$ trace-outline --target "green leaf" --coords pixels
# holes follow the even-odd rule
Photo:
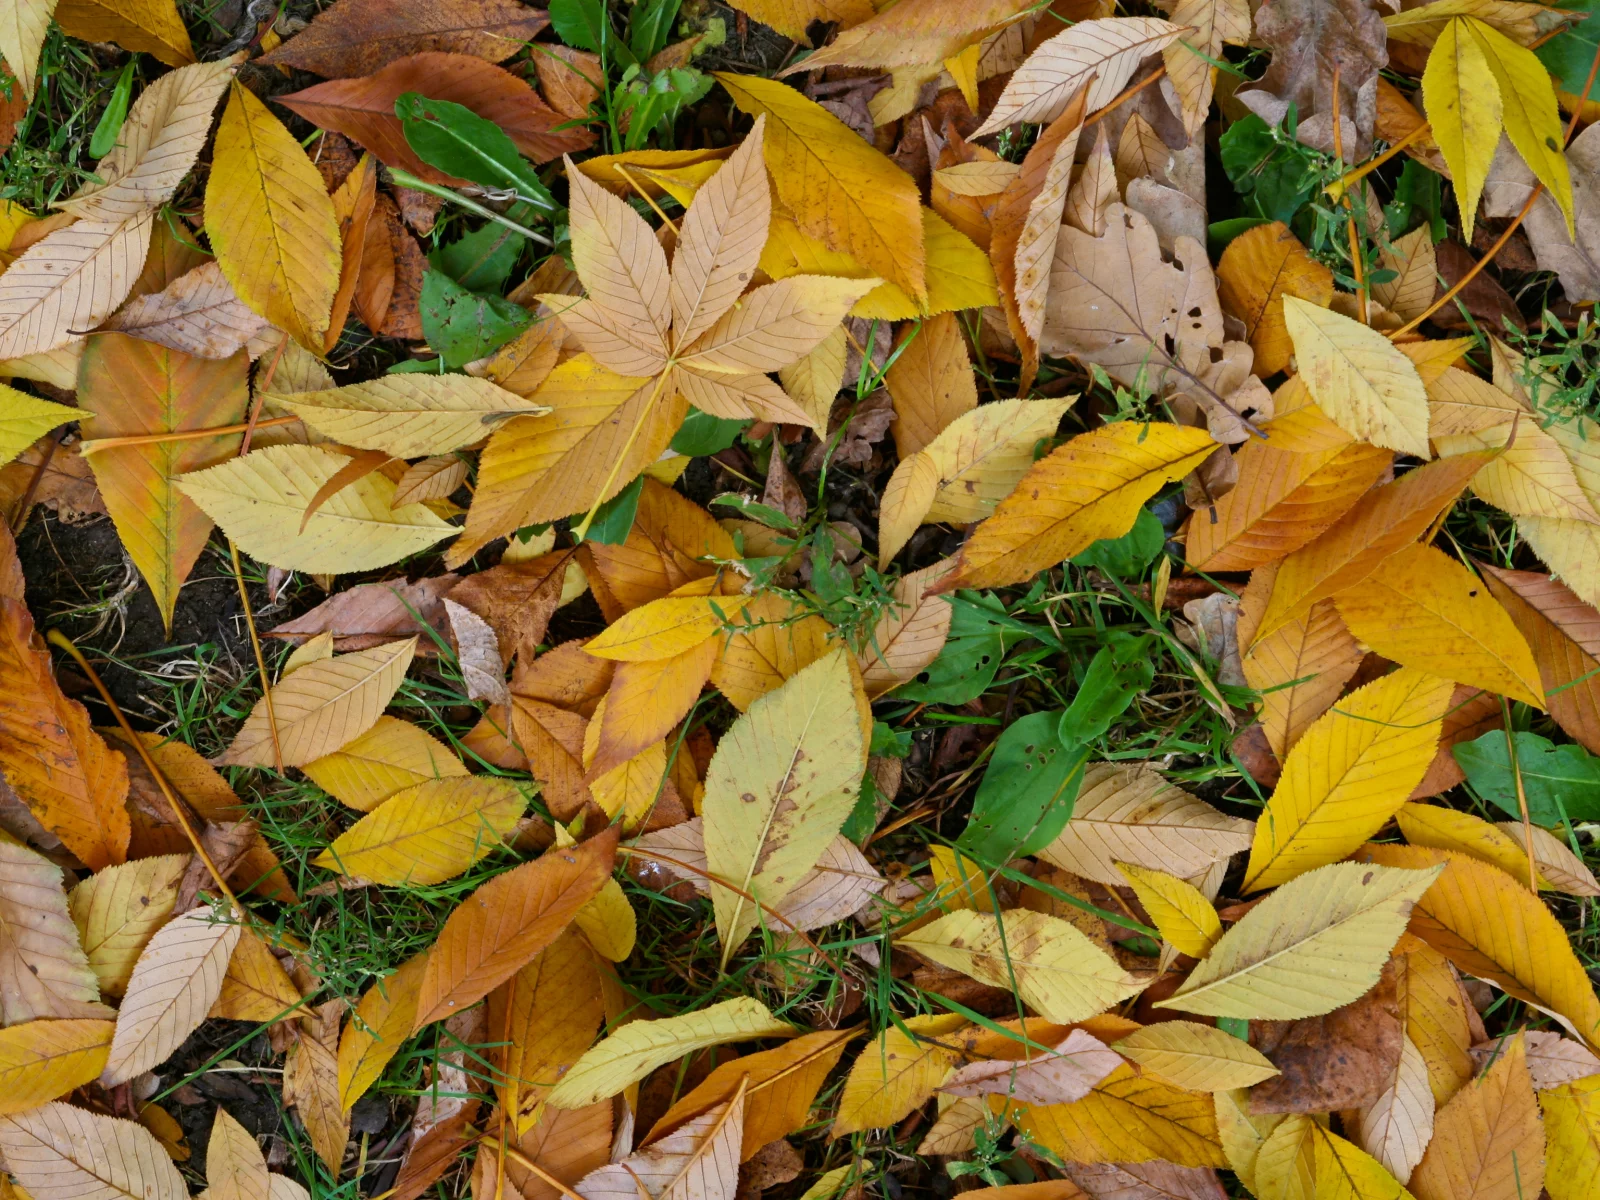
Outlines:
[[[1308,169],[1306,158],[1280,142],[1267,122],[1252,114],[1232,124],[1219,138],[1219,152],[1224,169],[1239,194],[1249,199],[1259,216],[1288,223],[1311,198],[1316,188],[1316,178]]]
[[[1596,0],[1576,0],[1570,3],[1564,1],[1558,6],[1564,10],[1585,15],[1586,19],[1580,20],[1547,42],[1535,48],[1534,52],[1549,71],[1557,80],[1561,90],[1576,95],[1580,94],[1588,81],[1590,69],[1600,43],[1600,21],[1595,14]],[[1592,99],[1600,97],[1600,79],[1596,80],[1585,98]]]
[[[1091,661],[1072,703],[1060,719],[1060,736],[1067,744],[1088,743],[1102,736],[1127,709],[1138,694],[1148,689],[1153,681],[1155,672],[1150,649],[1153,638],[1146,636],[1113,635]]]
[[[105,157],[115,146],[127,116],[131,94],[134,68],[137,60],[131,56],[119,77],[106,107],[92,134],[89,151],[91,156],[97,159]]]
[[[605,17],[603,0],[551,0],[548,6],[549,19],[558,37],[568,46],[597,53],[601,50]]]
[[[1447,231],[1443,208],[1442,177],[1415,160],[1406,160],[1395,186],[1393,200],[1383,208],[1388,233],[1391,239],[1399,237],[1425,221],[1430,225],[1430,237],[1436,243],[1446,236]]]
[[[1141,509],[1129,533],[1114,539],[1102,539],[1094,543],[1071,560],[1077,566],[1098,568],[1121,579],[1138,578],[1160,552],[1166,541],[1165,531],[1159,519],[1149,509]]]
[[[1547,739],[1525,731],[1514,734],[1519,768],[1532,822],[1554,828],[1565,817],[1573,821],[1600,821],[1600,760],[1578,745],[1556,746]],[[1520,819],[1520,809],[1503,730],[1493,730],[1470,742],[1453,746],[1453,753],[1473,789],[1514,818]]]
[[[434,250],[429,256],[429,264],[455,280],[469,291],[488,292],[501,290],[528,242],[524,236],[495,223],[490,223]]]
[[[938,657],[914,680],[895,689],[896,698],[924,704],[963,704],[979,696],[991,686],[1008,647],[1021,639],[1022,634],[1003,623],[1008,617],[998,599],[986,594],[964,592],[959,595],[968,603],[954,603],[949,635]],[[994,618],[983,615],[984,609],[997,610]]]
[[[637,0],[633,7],[629,25],[629,46],[640,61],[646,61],[665,48],[674,22],[681,7],[682,0]]]
[[[732,446],[741,432],[752,423],[748,420],[718,418],[690,406],[688,415],[669,445],[674,453],[692,457],[707,456]]]
[[[424,338],[441,356],[446,367],[457,368],[484,356],[513,338],[532,323],[532,313],[501,297],[470,292],[440,271],[427,270],[421,291],[420,315]]]
[[[583,540],[617,546],[625,542],[632,528],[644,482],[645,476],[641,475],[614,497],[598,506]]]
[[[430,99],[411,91],[396,98],[395,111],[410,148],[426,163],[448,174],[488,187],[515,191],[520,198],[547,214],[557,212],[558,205],[533,168],[521,155],[510,138],[499,126],[456,103]]]
[[[1014,721],[1001,736],[977,792],[970,822],[958,841],[958,848],[985,866],[999,865],[1014,857],[1033,854],[1056,839],[1070,818],[1089,754],[1085,745],[1064,743],[1059,736],[1060,712],[1037,712]]]

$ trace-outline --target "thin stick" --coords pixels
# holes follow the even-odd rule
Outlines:
[[[187,815],[186,806],[175,793],[163,773],[153,759],[143,741],[134,731],[100,677],[76,645],[59,630],[52,628],[46,634],[46,641],[66,651],[89,679],[111,712],[119,727],[162,792],[178,823],[219,890],[231,903],[237,912],[243,914],[245,910],[229,887]]]
[[[502,1149],[506,1157],[516,1162],[548,1185],[556,1189],[568,1200],[586,1200],[563,1182],[548,1173],[516,1148],[493,1141],[491,1134],[481,1136],[480,1141],[493,1145],[498,1149]]]
[[[38,489],[61,440],[61,430],[57,429],[52,435],[31,478],[12,523],[13,534],[20,534]]]
[[[1530,888],[1537,897],[1538,891],[1538,873],[1535,859],[1531,820],[1513,732],[1509,704],[1503,695],[1500,700],[1508,758],[1515,784],[1524,837],[1524,846],[1528,861]]]
[[[1081,128],[1086,129],[1117,108],[1146,87],[1156,82],[1165,76],[1166,68],[1163,64],[1143,79],[1131,85],[1102,108],[1085,120]]]
[[[252,428],[257,429],[282,426],[299,422],[301,418],[292,415],[261,420],[205,429],[94,439],[82,442],[79,447],[79,452],[86,456],[117,448],[194,440],[246,432]]]
[[[614,164],[615,168],[634,189],[663,222],[676,238],[679,232],[677,227],[642,186],[634,179],[623,164]]]
[[[1364,276],[1364,267],[1359,234],[1350,197],[1347,191],[1341,198],[1347,213],[1347,226],[1353,278],[1356,284],[1359,318],[1362,324],[1370,324],[1367,291]],[[1333,150],[1336,160],[1343,163],[1342,131],[1340,113],[1340,94],[1339,89],[1341,64],[1335,62],[1333,75],[1331,109]]]
[[[553,248],[554,244],[550,239],[491,209],[447,188],[429,183],[403,170],[390,168],[391,181],[398,185],[444,198],[455,203],[478,216],[491,220],[548,248]],[[537,208],[544,208],[541,202],[519,195],[518,199]]]
[[[1348,189],[1367,175],[1381,167],[1431,130],[1431,123],[1424,121],[1390,145],[1387,150],[1368,162],[1358,166],[1324,189],[1324,195],[1336,200],[1344,196]]]
[[[234,540],[229,536],[228,543],[231,561],[237,584],[252,646],[263,688],[263,696],[272,747],[275,768],[280,775],[285,771],[276,722],[271,680],[268,674],[261,644],[255,623],[246,585],[243,579],[240,558]]]

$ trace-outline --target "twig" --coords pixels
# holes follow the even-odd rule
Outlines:
[[[88,440],[79,444],[79,452],[86,456],[125,447],[195,440],[246,432],[252,429],[276,427],[300,422],[300,418],[293,415],[212,428],[136,435]]]
[[[512,1146],[502,1143],[489,1134],[484,1134],[479,1139],[481,1143],[492,1145],[503,1152],[506,1157],[516,1162],[569,1200],[586,1200],[567,1185],[540,1167],[531,1159]]]
[[[1156,82],[1165,76],[1167,68],[1163,65],[1155,69],[1150,75],[1131,85],[1083,122],[1082,129],[1086,129],[1114,110],[1146,87]]]
[[[11,526],[13,534],[19,534],[24,526],[34,498],[56,450],[61,442],[62,430],[58,428],[51,436],[41,456],[41,460],[36,468],[22,497],[17,512],[13,517]]]
[[[281,775],[285,772],[275,715],[275,709],[272,694],[272,682],[268,674],[261,644],[255,623],[247,588],[243,579],[241,562],[234,540],[229,536],[228,541],[230,557],[237,584],[249,635],[263,689],[263,699],[272,747],[275,769]]]
[[[448,188],[429,183],[401,169],[389,168],[392,183],[414,190],[420,191],[452,201],[474,214],[493,221],[548,248],[553,248],[554,244],[551,240],[511,219]],[[541,202],[518,195],[519,200],[537,207],[543,207]]]

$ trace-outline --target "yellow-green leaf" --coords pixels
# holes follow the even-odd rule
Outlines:
[[[481,776],[423,781],[387,799],[338,838],[313,861],[313,865],[384,885],[421,886],[440,883],[457,875],[497,849],[513,831],[526,806],[526,798],[510,782]]]
[[[1451,172],[1466,239],[1470,242],[1478,204],[1504,123],[1502,93],[1481,41],[1470,33],[1462,21],[1453,19],[1445,26],[1430,52],[1422,79],[1422,95],[1432,126],[1432,135]]]
[[[1219,1092],[1252,1086],[1280,1072],[1266,1057],[1243,1040],[1214,1027],[1174,1019],[1149,1025],[1113,1044],[1114,1050],[1176,1085],[1194,1091]]]
[[[320,392],[273,393],[273,402],[294,412],[313,429],[336,442],[362,449],[379,450],[401,459],[443,454],[477,442],[515,415],[538,415],[550,411],[489,381],[465,375],[413,373],[392,375]]]

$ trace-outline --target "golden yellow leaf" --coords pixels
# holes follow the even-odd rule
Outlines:
[[[1429,414],[1426,390],[1414,364],[1380,333],[1346,316],[1289,294],[1283,298],[1283,315],[1300,374],[1317,405],[1334,421],[1353,436],[1376,445],[1428,459]]]
[[[1068,921],[1030,910],[1013,910],[999,915],[960,909],[896,940],[895,944],[993,987],[1016,989],[1026,1003],[1051,1021],[1067,1023],[1098,1015],[1144,987],[1144,982],[1126,971],[1108,954]]]
[[[332,842],[312,863],[316,866],[390,886],[425,886],[451,879],[498,849],[515,828],[528,801],[511,783],[489,777],[465,777],[422,781],[389,797]]]
[[[664,597],[626,614],[584,645],[586,654],[621,662],[655,662],[673,658],[693,648],[734,622],[751,598],[743,595],[701,595]]]
[[[424,954],[409,959],[392,973],[371,985],[347,1020],[339,1043],[337,1059],[340,1103],[347,1112],[381,1075],[386,1066],[412,1032],[415,1022],[417,996],[428,957]]]
[[[1472,489],[1479,497],[1513,515],[1600,524],[1600,515],[1584,490],[1558,438],[1525,413],[1513,413],[1514,425],[1503,411],[1478,409],[1497,419],[1491,424],[1460,433],[1434,434],[1434,445],[1442,457],[1474,450],[1500,450],[1500,455],[1473,478]],[[1434,405],[1434,424],[1440,424],[1443,405]],[[1455,417],[1463,415],[1463,406],[1453,406]]]
[[[318,172],[296,140],[251,91],[234,82],[217,134],[215,152],[205,195],[206,230],[221,270],[245,305],[316,353],[321,352],[341,271],[339,227],[333,205]]]
[[[95,42],[113,42],[130,51],[148,53],[169,66],[179,67],[194,60],[194,53],[186,27],[174,0],[60,0],[55,9],[55,19],[67,35]]]
[[[272,689],[273,721],[270,725],[265,699],[258,701],[225,753],[216,760],[221,765],[274,766],[274,735],[284,766],[302,766],[338,749],[372,727],[403,680],[415,652],[416,638],[409,638],[312,663],[298,669]]]
[[[786,37],[799,41],[807,37],[808,27],[816,20],[837,24],[843,30],[873,18],[875,10],[870,0],[740,0],[735,7],[760,23],[770,26]]]
[[[1528,857],[1521,841],[1522,827],[1517,824],[1515,836],[1472,814],[1436,805],[1408,803],[1395,813],[1400,830],[1410,845],[1457,851],[1496,866],[1518,880],[1525,887],[1529,885]]]
[[[298,1011],[303,997],[265,941],[251,929],[245,928],[229,960],[221,991],[208,1016],[265,1024],[282,1019]]]
[[[272,1185],[265,1158],[254,1136],[220,1106],[216,1110],[206,1149],[207,1194],[210,1200],[270,1200]]]
[[[516,973],[561,934],[578,910],[599,891],[610,874],[618,837],[614,827],[571,849],[551,848],[538,859],[495,876],[472,893],[452,912],[429,955],[417,1002],[416,1029],[466,1009]]]
[[[764,1037],[788,1037],[796,1033],[792,1026],[772,1016],[765,1006],[748,997],[739,997],[674,1017],[652,1020],[636,1020],[620,1028],[586,1052],[550,1093],[546,1102],[557,1108],[580,1108],[615,1095],[659,1066],[706,1047]]]
[[[920,201],[915,183],[902,170],[827,110],[784,83],[719,71],[715,75],[743,110],[768,118],[764,150],[774,192],[803,232],[824,242],[829,248],[850,254],[879,277],[900,287],[915,303],[927,302],[926,262]]]
[[[885,373],[884,382],[894,405],[895,417],[890,427],[900,459],[905,460],[927,446],[949,424],[977,406],[976,387],[965,340],[958,318],[948,312],[922,322],[901,334],[893,360]]]
[[[382,451],[400,459],[447,453],[478,441],[515,415],[538,415],[548,410],[486,380],[463,375],[414,373],[387,376],[325,391],[274,393],[273,400],[303,419],[310,428],[337,442],[357,448]]]
[[[29,1021],[0,1030],[0,1116],[30,1110],[93,1081],[105,1067],[114,1027],[112,1021],[87,1019]]]
[[[710,675],[711,682],[742,713],[758,698],[776,689],[803,669],[827,654],[832,648],[832,627],[821,617],[806,614],[800,605],[774,593],[761,592],[744,608],[736,624],[739,631],[719,640],[718,653]]]
[[[1244,321],[1248,339],[1255,354],[1253,370],[1263,378],[1286,368],[1294,348],[1285,321],[1285,296],[1294,296],[1326,308],[1333,298],[1333,278],[1330,269],[1309,257],[1301,243],[1282,222],[1274,222],[1245,231],[1226,246],[1216,269],[1218,298],[1225,310]]]
[[[1539,1101],[1544,1114],[1544,1128],[1547,1144],[1546,1188],[1553,1200],[1584,1200],[1600,1189],[1600,1075],[1565,1084],[1539,1094]]]
[[[1218,447],[1205,430],[1173,425],[1123,422],[1079,435],[1035,464],[963,546],[952,574],[941,582],[940,589],[992,587],[1029,580],[1036,572],[1081,552],[1096,540],[1119,537],[1129,530],[1142,504],[1162,486],[1198,467]]]
[[[128,1200],[129,1196],[152,1200],[186,1200],[188,1187],[160,1142],[137,1122],[93,1113],[58,1101],[0,1119],[0,1149],[19,1187],[38,1200],[52,1200],[69,1195],[88,1200]]]
[[[779,369],[779,378],[786,392],[806,414],[813,428],[825,429],[841,386],[848,348],[848,340],[842,324],[820,342],[805,357],[790,365]]]
[[[1269,635],[1256,640],[1241,661],[1247,683],[1262,694],[1261,722],[1275,756],[1282,759],[1336,700],[1361,663],[1366,653],[1347,629],[1332,599],[1316,603],[1305,617],[1288,620]]]
[[[427,780],[463,777],[469,773],[459,757],[439,740],[409,722],[385,714],[372,727],[333,752],[306,763],[300,768],[307,777],[347,806],[367,813],[394,794]]]
[[[1247,1042],[1210,1026],[1175,1020],[1152,1024],[1116,1042],[1113,1047],[1129,1059],[1180,1087],[1194,1091],[1221,1092],[1250,1086],[1279,1073],[1275,1066]]]
[[[217,918],[208,907],[199,907],[171,920],[150,938],[135,964],[118,1016],[116,1029],[103,1079],[108,1085],[127,1081],[165,1061],[202,1022],[219,996],[228,961],[238,941],[243,926]]]
[[[177,888],[190,858],[186,855],[171,854],[108,867],[83,880],[68,894],[69,909],[83,948],[103,994],[118,997],[124,992],[137,957],[150,937],[170,917],[177,898]]]
[[[1510,994],[1550,1014],[1592,1047],[1600,1044],[1600,1000],[1573,951],[1564,930],[1541,901],[1509,875],[1491,865],[1454,851],[1394,845],[1371,845],[1362,850],[1362,860],[1399,867],[1444,867],[1437,881],[1417,903],[1410,930],[1464,972],[1488,980]]]
[[[1116,869],[1125,877],[1162,937],[1180,952],[1195,958],[1203,958],[1222,935],[1222,925],[1214,907],[1199,890],[1183,880],[1165,872],[1119,862]],[[1247,1085],[1231,1083],[1223,1086],[1230,1088]]]
[[[40,399],[0,383],[0,465],[10,462],[45,434],[65,423],[93,415],[82,410]]]
[[[1449,681],[1408,666],[1357,690],[1313,723],[1287,756],[1280,781],[1258,821],[1243,886],[1247,892],[1275,886],[1353,853],[1394,815],[1422,779],[1436,752],[1442,724],[1454,689]]]
[[[890,1026],[859,1054],[850,1070],[841,1093],[831,1133],[835,1138],[854,1132],[891,1126],[927,1101],[962,1059],[959,1052],[950,1048],[954,1035],[969,1025],[959,1013],[909,1017]]]
[[[1422,96],[1432,124],[1432,135],[1451,172],[1462,218],[1464,237],[1471,238],[1477,208],[1501,131],[1505,125],[1501,91],[1481,40],[1473,36],[1462,21],[1451,19],[1441,31],[1429,55],[1422,79]]]
[[[1527,1066],[1524,1039],[1519,1033],[1506,1040],[1495,1060],[1480,1077],[1462,1088],[1436,1115],[1434,1136],[1408,1184],[1417,1200],[1509,1200],[1538,1195],[1544,1177],[1545,1135]]]
[[[981,865],[950,847],[935,845],[929,847],[930,857],[928,864],[933,878],[933,888],[929,898],[936,900],[940,910],[947,913],[959,910],[977,911],[993,914],[999,913],[994,892]]]
[[[779,688],[757,699],[721,740],[707,772],[701,810],[704,817],[707,866],[713,878],[712,897],[724,962],[764,918],[764,908],[778,904],[814,865],[850,814],[866,764],[867,750],[860,713],[865,704],[848,650],[838,649],[800,671]]]
[[[357,571],[388,565],[428,547],[457,531],[422,504],[392,508],[395,484],[379,471],[363,476],[328,499],[307,520],[304,513],[317,493],[351,460],[341,455],[310,445],[276,445],[179,478],[176,486],[222,527],[244,553],[286,569],[325,573]]]
[[[1221,1148],[1212,1097],[1206,1093],[1187,1091],[1125,1064],[1095,1086],[1087,1097],[1073,1103],[1034,1107],[1023,1106],[1016,1118],[1017,1126],[1031,1138],[1068,1161],[1080,1163],[1169,1161],[1187,1167],[1217,1167],[1227,1165]]]
[[[667,770],[667,750],[664,739],[646,740],[643,747],[597,772],[596,765],[601,744],[607,701],[618,695],[615,684],[613,689],[597,708],[584,733],[582,760],[592,799],[609,817],[623,816],[623,829],[631,832],[648,820],[658,799]],[[694,684],[694,695],[698,694],[706,670],[703,666],[696,674],[702,678]],[[643,664],[648,670],[656,664]],[[647,700],[643,707],[652,707]]]
[[[1358,863],[1338,863],[1295,877],[1255,906],[1229,930],[1171,998],[1155,1003],[1188,1012],[1255,1019],[1294,1019],[1326,1013],[1361,996],[1374,985],[1417,900],[1439,874],[1437,866],[1422,870],[1378,869]]]
[[[1469,1004],[1453,966],[1443,955],[1417,938],[1407,934],[1395,952],[1405,963],[1402,1015],[1408,1040],[1417,1047],[1426,1065],[1435,1107],[1441,1106],[1475,1073],[1470,1051],[1473,1039],[1468,1016]]]
[[[1229,1167],[1254,1196],[1259,1191],[1255,1171],[1260,1152],[1273,1132],[1288,1119],[1286,1114],[1251,1114],[1248,1090],[1238,1089],[1215,1094],[1215,1113],[1221,1144]]]

